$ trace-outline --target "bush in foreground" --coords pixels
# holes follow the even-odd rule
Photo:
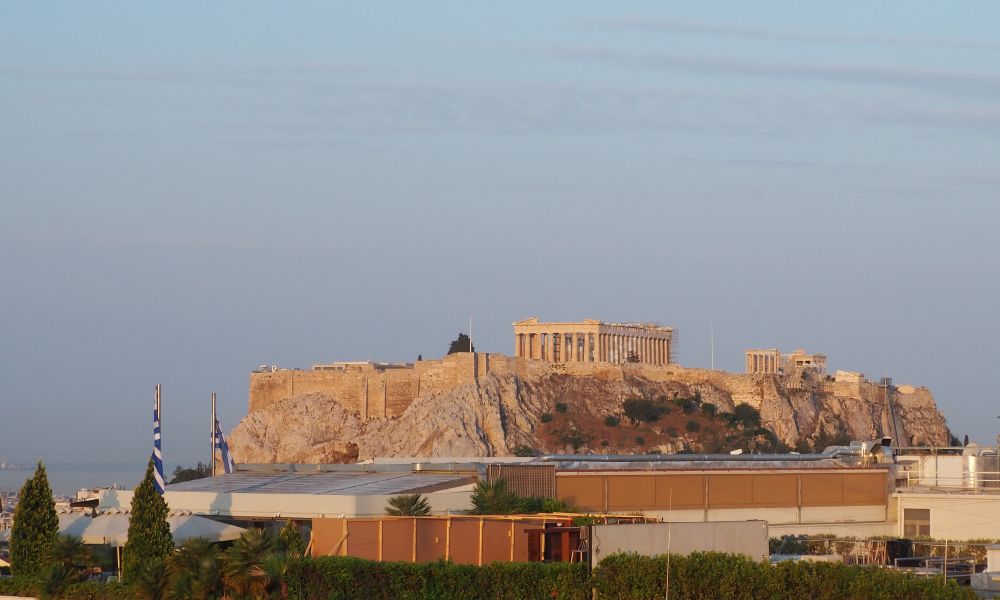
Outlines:
[[[386,600],[456,599],[481,600],[585,600],[590,598],[590,586],[586,565],[578,563],[494,563],[481,567],[440,562],[426,563],[381,563],[346,557],[325,557],[293,562],[287,574],[289,597],[295,600],[359,599]]]
[[[135,598],[135,592],[123,584],[113,583],[83,582],[70,585],[59,597],[64,600],[131,600]],[[35,597],[42,597],[43,586],[37,579],[29,577],[0,578],[0,595]]]
[[[788,562],[772,565],[738,556],[715,553],[694,553],[687,556],[670,556],[670,598],[684,600],[755,600],[765,598],[771,600],[903,600],[971,600],[978,597],[970,589],[961,587],[954,581],[945,582],[940,578],[921,579],[904,573],[888,571],[875,567],[862,567],[820,562]],[[603,560],[593,574],[593,583],[599,598],[613,600],[642,600],[664,597],[667,568],[666,556],[646,557],[630,554],[617,554]]]

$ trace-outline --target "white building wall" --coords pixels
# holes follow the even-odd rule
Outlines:
[[[906,508],[930,509],[930,536],[936,539],[962,541],[977,539],[1000,539],[1000,494],[942,493],[938,494],[924,493],[896,492],[889,501],[895,504],[895,511],[898,515],[894,535],[902,536],[904,513]]]

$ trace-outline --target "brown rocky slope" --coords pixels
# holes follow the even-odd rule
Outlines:
[[[296,395],[249,414],[231,433],[231,447],[241,463],[297,462],[302,463],[350,462],[377,457],[490,456],[529,452],[555,453],[570,452],[628,453],[645,452],[723,452],[738,448],[750,451],[821,450],[826,444],[894,435],[881,387],[869,382],[844,384],[808,375],[784,376],[731,374],[685,368],[667,380],[651,381],[637,371],[616,379],[552,373],[526,382],[515,375],[491,375],[444,392],[421,395],[397,418],[363,420],[357,413],[344,409],[333,396],[320,393]],[[946,445],[951,435],[928,390],[902,385],[891,392],[899,441],[905,444]],[[642,416],[643,407],[656,413]]]

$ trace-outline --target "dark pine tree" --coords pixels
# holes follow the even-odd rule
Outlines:
[[[43,463],[39,462],[33,477],[26,481],[19,494],[19,500],[15,511],[10,543],[12,570],[15,575],[37,576],[46,564],[46,559],[58,537],[58,518],[52,493],[47,477],[47,473]]]
[[[448,355],[461,352],[475,352],[474,346],[471,345],[471,340],[467,334],[459,333],[457,338],[450,343]]]
[[[168,507],[164,499],[155,489],[152,458],[150,459],[144,479],[135,489],[132,499],[127,541],[123,550],[122,565],[124,581],[135,581],[139,575],[163,563],[174,548],[173,538],[167,521]]]

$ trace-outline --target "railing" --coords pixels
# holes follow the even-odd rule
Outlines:
[[[976,494],[1000,494],[1000,471],[984,471],[964,472],[960,475],[935,473],[931,474],[926,473],[921,469],[897,471],[897,491],[906,491],[906,488],[928,488],[936,491],[949,492],[958,492]],[[905,474],[905,479],[901,476]]]

